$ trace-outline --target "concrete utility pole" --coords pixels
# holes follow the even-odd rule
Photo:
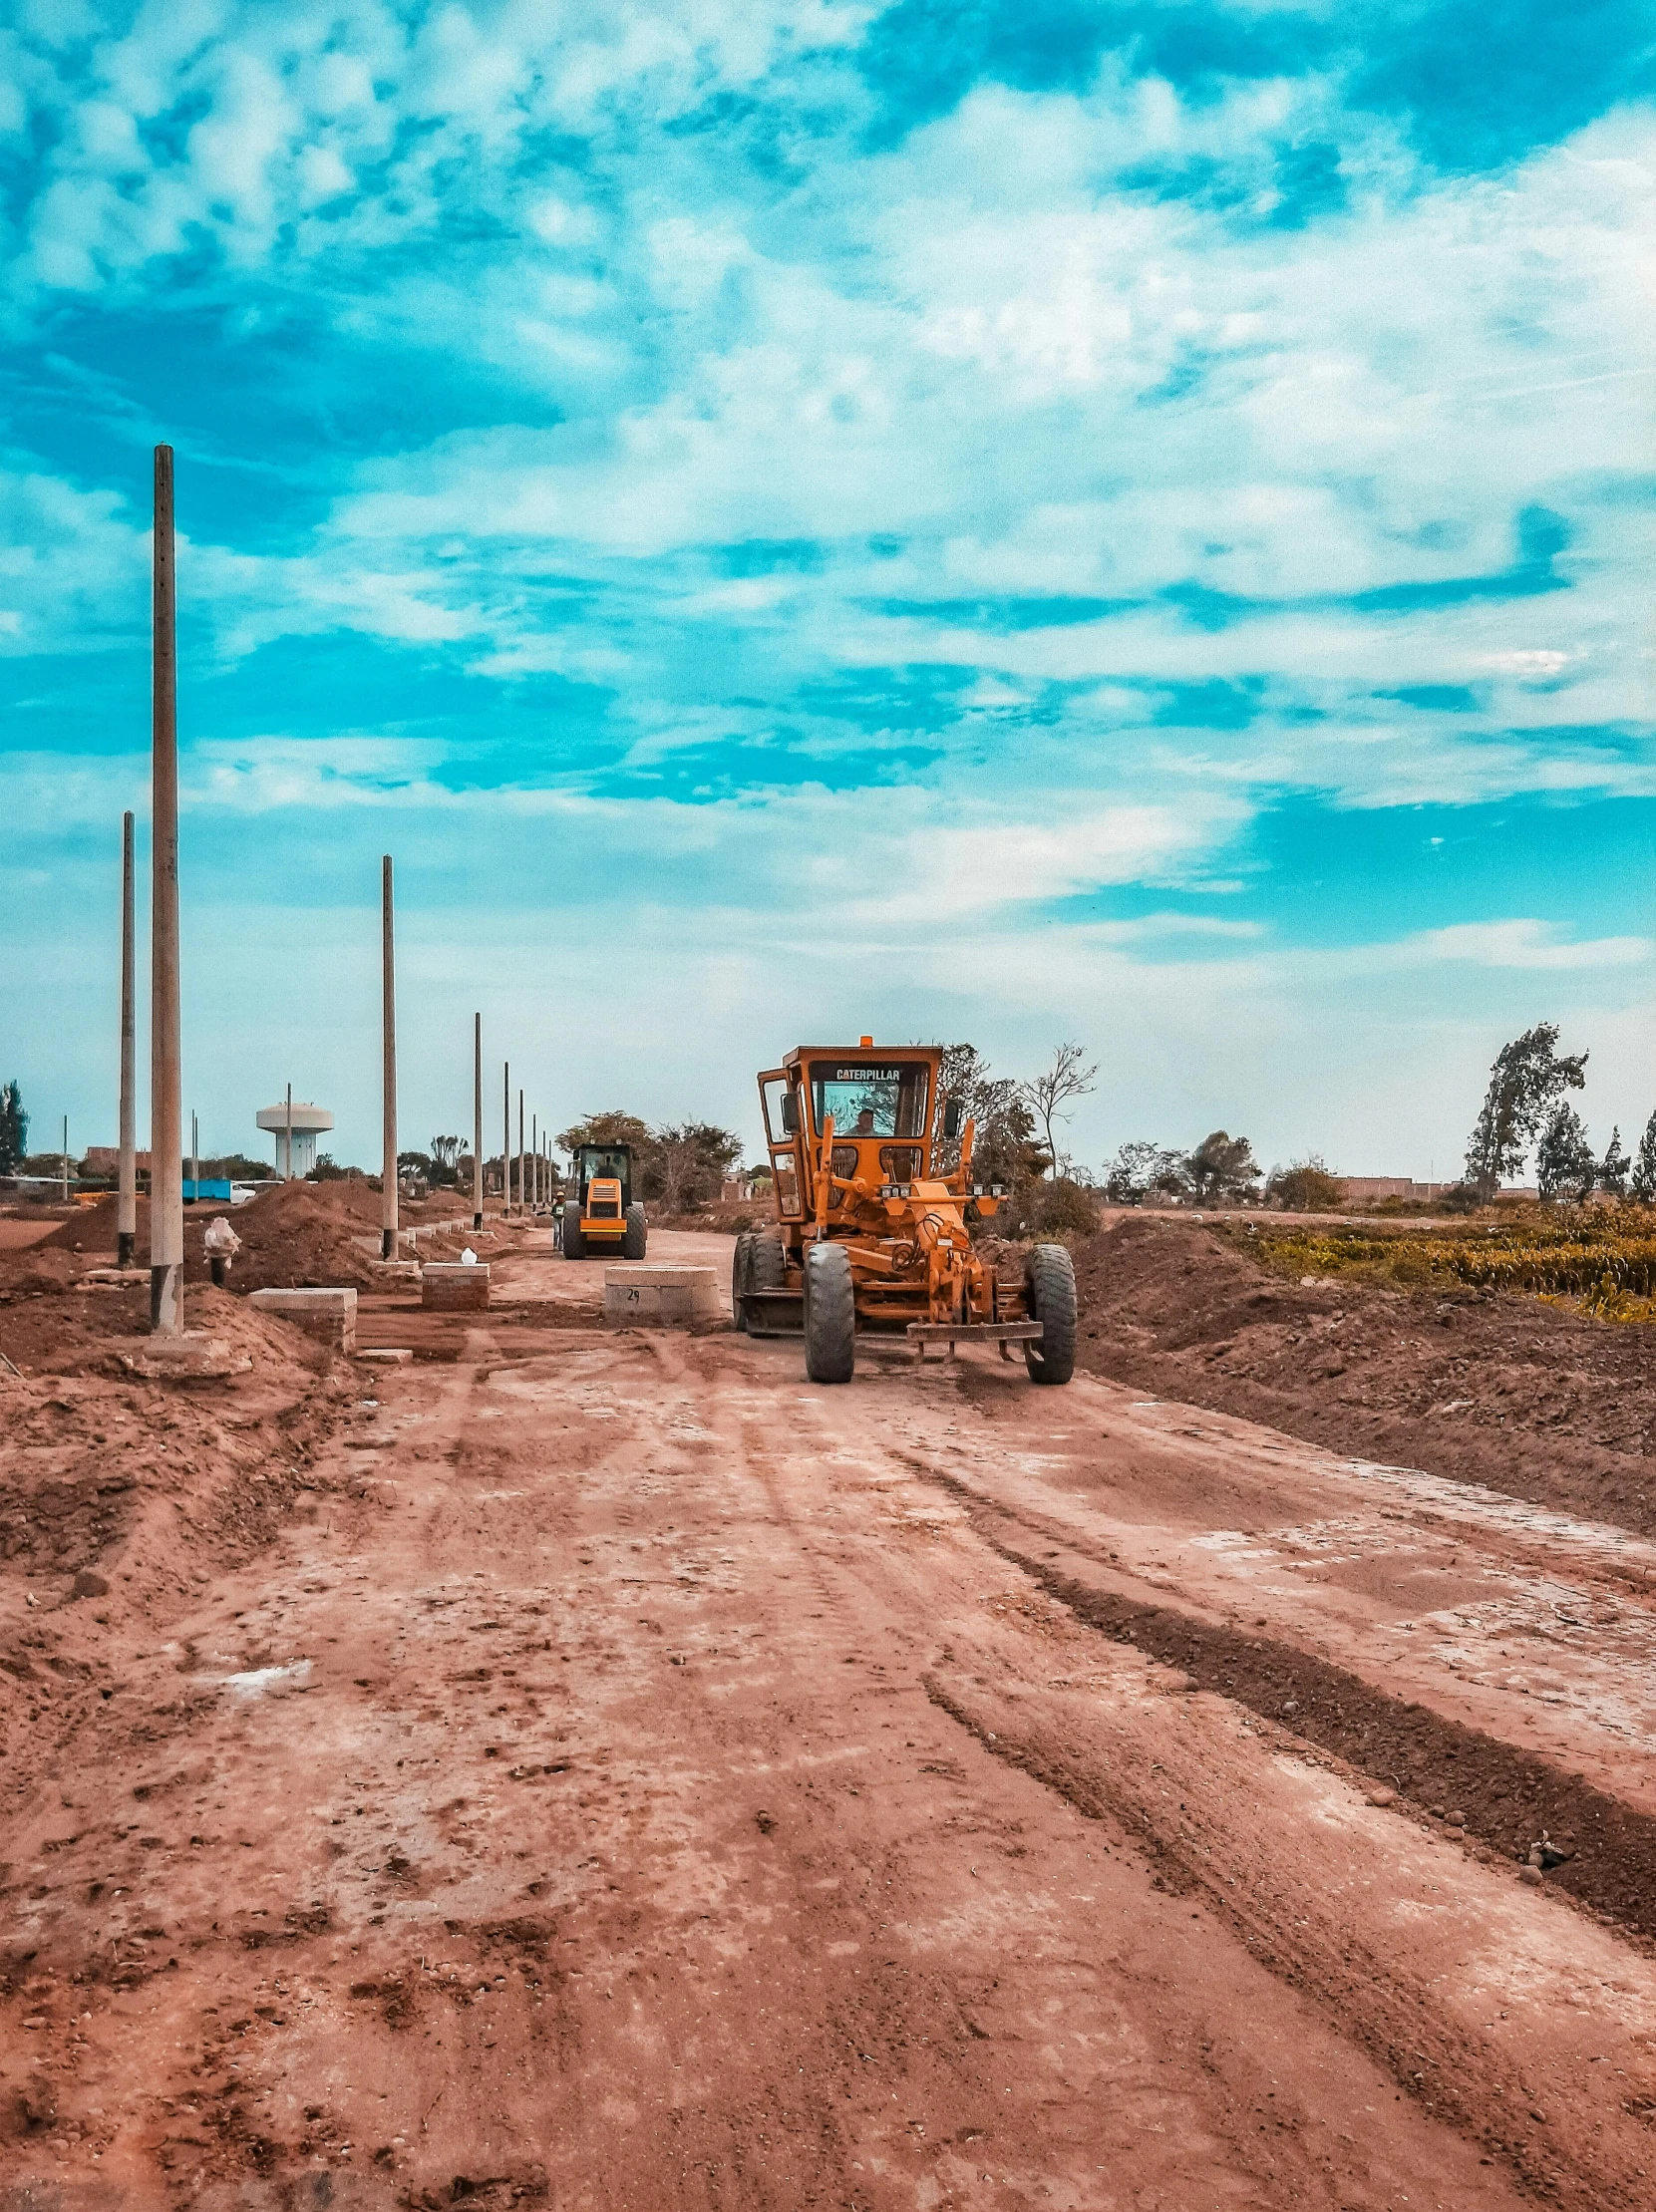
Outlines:
[[[475,1015],[475,1100],[474,1164],[474,1231],[482,1231],[484,1220],[483,1111],[483,1081],[481,1016],[480,1012]]]
[[[503,1063],[503,1129],[502,1152],[502,1212],[509,1214],[510,1186],[510,1104],[509,1061]]]
[[[539,1168],[537,1116],[531,1114],[530,1141],[530,1209],[538,1212],[541,1197]]]
[[[520,1086],[518,1093],[517,1190],[518,1194],[518,1210],[520,1214],[525,1210],[525,1171],[524,1136],[524,1092]]]
[[[67,1207],[69,1200],[69,1182],[68,1117],[66,1113],[63,1118],[62,1186],[63,1202]]]
[[[191,1196],[192,1202],[199,1202],[199,1187],[198,1117],[192,1109],[191,1116],[191,1143],[190,1166]]]
[[[151,1018],[151,1326],[154,1334],[179,1336],[183,1329],[183,1263],[181,1123],[181,1044],[176,717],[176,610],[173,515],[173,455],[170,446],[158,445],[154,452],[153,638],[152,1013]]]
[[[389,1260],[395,1256],[399,1226],[395,1031],[395,980],[393,926],[393,866],[390,854],[382,857],[383,1040],[383,1139],[384,1161],[382,1176],[382,1258]]]
[[[281,1180],[292,1179],[292,1086],[290,1081],[286,1087],[286,1100],[283,1153],[280,1165]]]
[[[129,809],[123,816],[122,942],[118,1212],[118,1267],[125,1269],[132,1266],[137,1223],[136,1142],[135,877],[134,850],[134,814]]]

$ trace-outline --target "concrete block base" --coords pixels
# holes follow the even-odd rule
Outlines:
[[[131,1373],[152,1380],[180,1382],[221,1379],[250,1371],[252,1362],[246,1355],[233,1352],[227,1340],[198,1332],[185,1332],[175,1337],[155,1336],[145,1340],[135,1352],[121,1355],[121,1364]]]
[[[391,1348],[360,1348],[353,1355],[359,1363],[387,1366],[398,1366],[412,1363],[414,1355],[412,1349]]]
[[[261,1289],[249,1294],[248,1305],[284,1320],[333,1349],[349,1353],[355,1350],[358,1294],[354,1288]]]
[[[147,1288],[150,1280],[148,1269],[133,1268],[123,1269],[116,1266],[96,1266],[85,1271],[75,1284],[76,1289],[91,1290]]]
[[[723,1318],[724,1308],[719,1296],[717,1271],[710,1267],[652,1265],[646,1262],[607,1266],[604,1281],[604,1312],[607,1320],[626,1323],[684,1324]]]
[[[489,1311],[491,1270],[487,1263],[472,1264],[427,1262],[422,1275],[422,1306],[425,1311],[474,1313]]]
[[[417,1260],[380,1260],[370,1261],[370,1269],[376,1285],[387,1289],[405,1285],[413,1287],[420,1285],[423,1270]]]

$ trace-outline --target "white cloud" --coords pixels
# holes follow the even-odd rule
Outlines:
[[[1485,967],[1542,970],[1570,970],[1635,966],[1649,963],[1656,949],[1649,938],[1622,936],[1576,941],[1561,926],[1536,919],[1510,919],[1498,921],[1459,924],[1423,932],[1404,940],[1396,949],[1399,959],[1463,962]]]

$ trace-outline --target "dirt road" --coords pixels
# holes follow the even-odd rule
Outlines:
[[[1656,2195],[1656,1968],[1637,1925],[1650,1900],[1652,1550],[1621,1532],[1326,1451],[1090,1378],[1039,1392],[1012,1366],[866,1361],[848,1390],[807,1386],[798,1345],[601,1328],[598,1279],[539,1250],[501,1263],[502,1307],[438,1359],[376,1375],[313,1449],[312,1506],[232,1574],[109,1616],[98,1658],[111,1683],[5,1806],[0,2202],[10,2212],[163,2206],[957,2207],[1632,2207]],[[28,1626],[38,1666],[85,1664],[86,1615],[44,1580],[26,1617],[7,1586],[6,1647]],[[728,1259],[723,1241],[658,1239],[651,1256]],[[1558,1866],[1525,1879],[1515,1857],[1546,1828]]]

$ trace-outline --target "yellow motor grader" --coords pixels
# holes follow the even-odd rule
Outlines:
[[[971,1243],[970,1222],[994,1214],[1006,1191],[972,1178],[973,1127],[958,1102],[938,1097],[941,1047],[876,1048],[867,1036],[856,1047],[800,1047],[758,1080],[773,1173],[776,1227],[738,1237],[733,1276],[734,1325],[756,1336],[804,1331],[808,1377],[819,1384],[850,1381],[858,1332],[903,1333],[919,1358],[930,1344],[994,1341],[1008,1360],[1020,1346],[1034,1382],[1067,1384],[1074,1370],[1077,1303],[1073,1265],[1064,1245],[1038,1244],[1029,1255],[1021,1284],[1003,1282]],[[935,1150],[959,1142],[958,1163],[947,1173],[933,1173]]]

